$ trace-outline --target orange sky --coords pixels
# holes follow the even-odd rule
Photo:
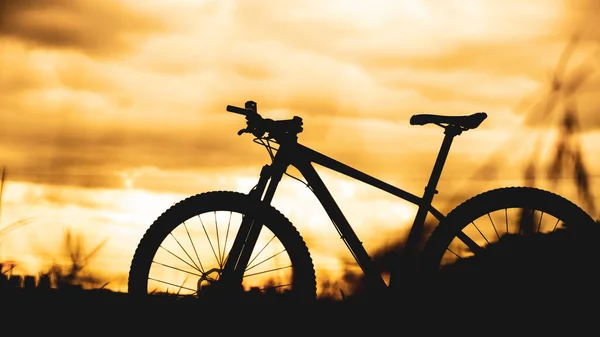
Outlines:
[[[260,113],[269,118],[303,117],[304,127],[300,142],[378,177],[384,178],[420,195],[443,135],[440,128],[409,126],[408,119],[414,113],[466,114],[485,110],[489,117],[476,131],[470,131],[456,140],[441,182],[437,205],[444,211],[470,195],[490,188],[521,183],[523,161],[532,149],[533,129],[548,128],[539,118],[525,118],[531,102],[543,98],[561,51],[575,30],[583,33],[567,73],[599,46],[600,30],[593,24],[600,7],[594,0],[456,1],[415,0],[407,1],[288,1],[264,0],[232,1],[152,0],[6,0],[0,3],[0,161],[8,173],[2,203],[0,229],[27,217],[33,221],[0,237],[0,260],[17,260],[25,272],[40,270],[56,257],[65,228],[80,232],[90,248],[106,239],[107,243],[94,263],[119,288],[139,239],[152,220],[173,203],[190,194],[215,189],[248,191],[254,184],[261,166],[269,160],[266,152],[247,137],[236,136],[245,120],[224,110],[227,104],[242,106],[246,100],[257,100]],[[367,247],[373,249],[409,221],[413,207],[332,174],[322,173]],[[285,182],[274,204],[294,222],[309,244],[319,276],[342,269],[339,259],[351,258],[308,190],[295,181]],[[583,129],[582,141],[593,184],[600,162],[597,158],[600,96],[594,94],[600,86],[600,77],[593,72],[577,93],[577,106]],[[500,147],[506,157],[495,162],[499,175],[468,179]],[[577,202],[574,192],[566,188],[558,190]],[[598,54],[587,64],[598,67]],[[308,219],[305,209],[315,209]],[[504,141],[522,139],[507,146]]]

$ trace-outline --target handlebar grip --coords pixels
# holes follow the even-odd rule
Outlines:
[[[249,112],[253,112],[247,109],[230,105],[227,105],[226,109],[227,111],[247,116]]]

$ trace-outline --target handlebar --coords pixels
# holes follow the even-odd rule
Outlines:
[[[256,102],[252,101],[247,101],[244,108],[234,106],[230,105],[227,105],[227,111],[240,114],[246,116],[246,117],[250,116],[257,115],[257,106]]]
[[[266,133],[268,138],[272,138],[276,140],[281,140],[285,137],[293,136],[296,137],[298,133],[302,132],[302,119],[296,115],[293,119],[285,120],[278,120],[266,119],[260,116],[257,111],[257,104],[253,101],[247,101],[244,108],[231,105],[227,105],[226,109],[227,111],[246,116],[246,121],[247,127],[238,131],[238,135],[245,133],[251,133],[258,138],[262,138]]]
[[[244,108],[234,106],[230,105],[227,105],[226,110],[227,108],[227,111],[239,114],[246,116],[250,111]]]

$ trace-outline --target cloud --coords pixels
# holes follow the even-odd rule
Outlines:
[[[515,106],[522,97],[533,93],[553,66],[557,40],[565,37],[564,31],[559,39],[553,27],[563,21],[562,2],[532,1],[511,1],[498,4],[491,2],[448,2],[419,1],[407,2],[375,1],[367,7],[346,5],[342,2],[334,1],[325,6],[316,2],[286,2],[285,6],[273,1],[239,2],[233,13],[240,38],[269,42],[288,53],[273,53],[273,48],[263,48],[262,60],[277,57],[291,69],[303,69],[302,73],[282,70],[280,77],[293,78],[296,83],[319,83],[321,90],[305,96],[283,98],[286,93],[277,95],[283,102],[297,111],[326,111],[330,114],[352,115],[358,100],[362,101],[358,110],[387,119],[406,118],[416,111],[430,111],[453,114],[462,114],[482,110],[506,110],[506,106]],[[343,90],[347,87],[356,89],[360,94],[346,100],[341,97],[351,97]],[[261,74],[275,75],[263,66]],[[322,69],[316,69],[316,59],[323,63]],[[272,66],[276,61],[266,63]]]
[[[408,126],[412,113],[466,114],[484,109],[491,116],[482,127],[483,133],[511,120],[511,104],[535,88],[546,62],[538,56],[556,47],[538,36],[546,34],[542,28],[555,17],[554,9],[530,19],[527,34],[518,35],[524,23],[513,27],[503,20],[513,13],[509,8],[494,18],[492,9],[475,6],[472,12],[459,5],[441,9],[423,1],[412,7],[384,1],[365,8],[313,2],[206,2],[196,5],[180,1],[169,7],[150,2],[143,17],[154,18],[160,11],[167,25],[178,27],[164,34],[150,34],[161,27],[152,19],[126,20],[134,11],[112,2],[77,2],[46,1],[48,11],[73,13],[76,9],[95,18],[108,14],[116,19],[110,28],[78,26],[86,34],[109,33],[115,39],[132,34],[147,34],[145,42],[132,51],[131,44],[111,46],[108,38],[91,47],[76,38],[67,44],[35,39],[36,34],[11,28],[13,41],[1,46],[0,65],[9,71],[0,72],[0,86],[5,94],[0,97],[0,121],[5,129],[0,135],[3,163],[40,182],[67,183],[88,186],[115,186],[123,183],[114,173],[151,165],[163,171],[238,169],[262,165],[268,159],[262,149],[234,133],[245,125],[243,118],[225,112],[226,104],[241,105],[247,100],[255,100],[266,118],[290,118],[296,114],[304,119],[305,130],[300,137],[301,141],[327,154],[377,175],[397,174],[418,167],[429,167],[439,146],[441,130]],[[42,10],[29,2],[11,3],[2,11],[20,17]],[[531,16],[536,5],[511,2],[512,10]],[[131,51],[127,58],[96,58],[110,51]],[[44,47],[32,50],[13,40],[18,39]],[[462,21],[450,30],[453,14]],[[85,53],[66,53],[64,48],[81,50]]]
[[[247,147],[232,141],[236,130],[231,130],[231,137],[220,136],[221,131],[213,128],[209,119],[204,124],[184,126],[176,123],[157,125],[140,123],[136,125],[119,125],[119,118],[94,119],[76,116],[69,118],[46,112],[35,115],[29,114],[23,117],[3,118],[3,122],[14,126],[5,130],[0,136],[1,148],[6,165],[16,173],[31,174],[34,179],[57,183],[66,183],[71,180],[74,184],[93,187],[106,185],[111,186],[122,185],[121,179],[114,174],[118,171],[143,166],[157,166],[167,170],[208,170],[226,169],[234,165],[252,165],[256,160],[265,159],[266,154],[252,161]],[[36,123],[27,123],[33,119]]]
[[[569,33],[579,32],[585,38],[596,42],[600,41],[600,28],[597,24],[597,18],[600,13],[600,2],[593,0],[571,0],[569,1],[565,1],[566,12],[562,24],[563,22],[562,28],[569,31]]]
[[[72,49],[97,57],[104,57],[115,56],[130,50],[138,43],[136,39],[143,35],[163,29],[163,24],[155,18],[139,13],[113,0],[102,1],[76,0],[3,0],[0,4],[0,38],[14,39],[36,47],[55,49]]]

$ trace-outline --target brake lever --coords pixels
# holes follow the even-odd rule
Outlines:
[[[240,136],[245,133],[250,133],[254,135],[255,137],[260,138],[265,135],[265,131],[254,128],[247,127],[238,131],[238,136]]]
[[[246,127],[238,131],[238,136],[240,136],[245,133],[252,133],[252,128],[250,126],[250,120],[249,116],[246,116]]]
[[[250,133],[254,135],[254,136],[258,138],[262,137],[265,133],[264,129],[258,124],[263,122],[264,120],[260,115],[256,114],[251,114],[253,115],[246,115],[246,124],[247,124],[246,128],[242,129],[238,131],[238,135],[241,135],[245,133]]]

